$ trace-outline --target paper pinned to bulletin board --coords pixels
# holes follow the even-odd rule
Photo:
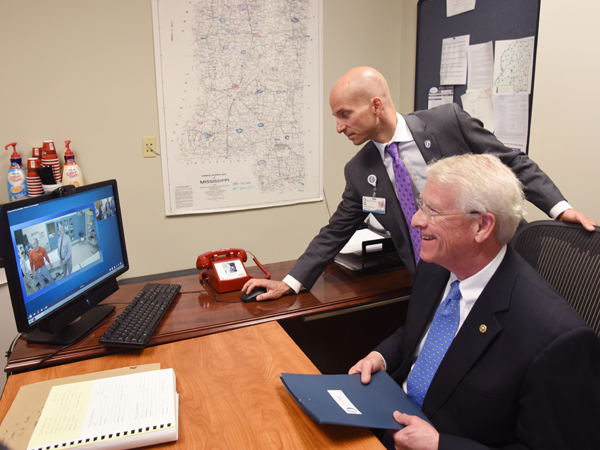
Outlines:
[[[469,35],[469,58],[466,83],[453,85],[454,91],[453,101],[481,120],[486,128],[496,133],[501,141],[515,150],[527,151],[534,89],[535,53],[536,48],[540,7],[540,0],[477,0],[473,8],[458,4],[451,6],[463,9],[454,15],[448,15],[448,2],[444,0],[420,0],[418,4],[416,72],[415,83],[415,110],[428,109],[431,97],[430,90],[433,86],[439,90],[444,87],[440,80],[444,39]],[[487,89],[482,83],[488,83],[492,80],[491,92],[475,92]],[[492,97],[501,95],[509,96],[497,102]],[[527,100],[524,110],[522,92],[526,92]],[[491,65],[491,58],[496,63],[496,73]],[[480,75],[476,81],[472,75]],[[520,74],[515,77],[515,68]],[[486,72],[475,74],[475,70]],[[472,83],[475,89],[469,87]]]

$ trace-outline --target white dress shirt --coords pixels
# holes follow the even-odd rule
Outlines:
[[[456,333],[458,333],[483,290],[500,265],[506,253],[507,247],[506,244],[488,265],[478,272],[465,280],[459,280],[456,275],[451,273],[445,289],[440,301],[440,305],[449,293],[452,283],[456,280],[460,281],[459,287],[461,294],[461,298],[459,304],[460,315],[458,328]],[[426,340],[432,322],[430,322],[413,357],[411,368],[413,368]],[[405,392],[407,392],[407,378],[402,385]]]

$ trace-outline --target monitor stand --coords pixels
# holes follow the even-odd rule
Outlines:
[[[92,331],[95,326],[112,312],[116,307],[112,305],[100,305],[94,307],[79,317],[57,333],[50,333],[42,331],[38,329],[27,334],[25,338],[28,343],[54,345],[69,345],[75,342]]]

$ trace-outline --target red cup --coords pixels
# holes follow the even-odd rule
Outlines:
[[[43,141],[42,152],[42,156],[47,155],[51,155],[51,157],[56,157],[57,159],[56,149],[54,144],[53,141]]]
[[[39,159],[35,158],[28,158],[27,163],[27,167],[28,171],[26,180],[27,180],[28,193],[29,197],[34,197],[43,194],[43,188],[41,180],[35,169],[41,167],[41,163]]]
[[[35,157],[31,157],[33,158],[28,158],[27,163],[28,171],[32,169],[40,168],[42,167],[40,159]],[[36,170],[32,170],[36,173],[37,176],[37,172],[34,171]]]

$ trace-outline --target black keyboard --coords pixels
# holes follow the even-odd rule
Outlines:
[[[155,329],[171,303],[182,286],[175,284],[159,284],[147,283],[127,307],[115,320],[110,327],[99,340],[100,344],[128,347],[145,347]]]

